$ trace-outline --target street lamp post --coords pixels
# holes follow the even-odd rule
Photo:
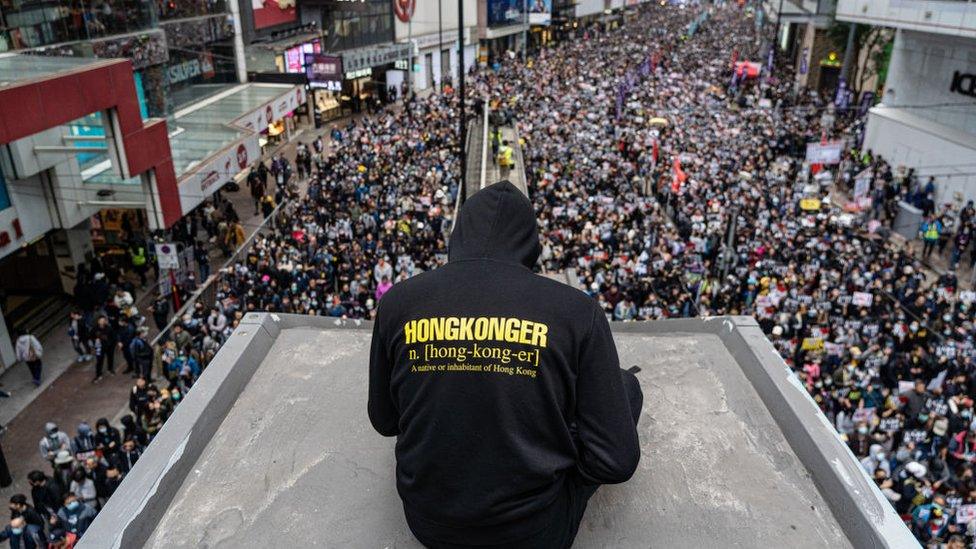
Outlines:
[[[460,177],[460,191],[463,200],[467,200],[466,191],[466,150],[465,146],[466,128],[465,102],[464,59],[464,0],[458,0],[458,74],[459,78],[458,93],[459,106],[460,110],[459,125]]]
[[[443,46],[442,23],[442,0],[438,0],[438,58],[440,65],[440,80],[438,83],[439,88],[439,93],[442,93],[444,87],[443,83],[444,75]]]

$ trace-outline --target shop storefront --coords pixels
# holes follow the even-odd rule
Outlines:
[[[362,112],[372,105],[389,100],[389,89],[396,89],[399,96],[402,91],[403,73],[395,68],[397,61],[409,60],[410,52],[410,44],[382,44],[374,46],[341,52],[343,75],[342,95],[340,97],[340,108],[349,109],[353,112]]]
[[[306,73],[310,90],[310,103],[316,127],[320,126],[324,123],[343,116],[340,100],[342,93],[343,72],[342,67],[342,58],[334,55],[320,54],[313,54],[306,57]]]
[[[482,42],[486,49],[489,63],[511,52],[519,55],[522,51],[523,33],[527,30],[528,24],[527,15],[524,10],[526,4],[521,0],[487,0],[487,25]]]

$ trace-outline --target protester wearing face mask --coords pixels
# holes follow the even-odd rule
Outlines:
[[[39,446],[39,450],[42,457],[52,463],[52,467],[55,458],[58,452],[64,450],[70,450],[71,446],[71,440],[66,433],[60,431],[57,425],[52,422],[45,423],[45,436],[40,439]]]
[[[92,507],[82,502],[75,493],[68,493],[64,499],[64,504],[57,513],[56,518],[52,518],[52,526],[60,527],[73,534],[79,537],[83,536],[93,521],[96,515],[96,510]]]
[[[36,524],[28,524],[23,517],[17,517],[11,519],[9,523],[0,533],[0,542],[5,541],[9,542],[11,549],[45,549],[46,545],[43,531]]]
[[[112,455],[118,451],[121,445],[121,436],[118,430],[110,425],[107,418],[100,418],[96,423],[96,431],[95,436],[96,444],[96,448],[106,460],[110,460]]]
[[[15,494],[10,498],[9,507],[11,515],[11,519],[22,517],[27,524],[37,527],[43,535],[45,527],[45,519],[35,508],[28,504],[25,494]]]

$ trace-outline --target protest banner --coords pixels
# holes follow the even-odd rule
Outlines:
[[[800,206],[802,210],[807,211],[818,211],[821,207],[821,200],[817,198],[805,198],[800,200]]]
[[[824,350],[824,340],[821,338],[804,338],[801,345],[801,349],[805,351],[811,351],[818,352]]]
[[[873,294],[865,292],[853,292],[852,305],[859,306],[870,307],[873,302]]]

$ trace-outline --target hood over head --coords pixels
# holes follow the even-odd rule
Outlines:
[[[485,188],[472,195],[461,207],[456,217],[455,225],[449,241],[449,262],[470,259],[491,259],[521,264],[529,268],[534,266],[541,252],[541,248],[534,210],[529,199],[508,181],[502,181]]]

